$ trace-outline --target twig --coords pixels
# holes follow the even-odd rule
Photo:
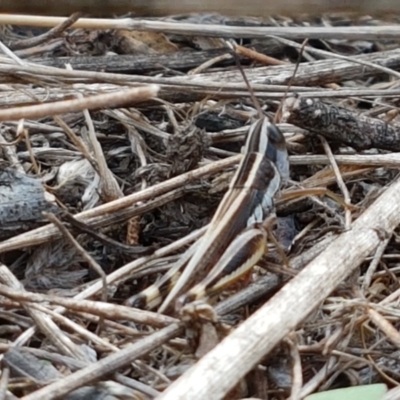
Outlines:
[[[375,310],[371,308],[368,309],[368,314],[372,321],[378,328],[384,332],[386,337],[398,348],[400,348],[400,334],[398,331],[391,323]]]
[[[296,337],[294,332],[293,332],[284,340],[288,345],[290,349],[290,353],[292,360],[292,381],[291,394],[288,400],[296,400],[300,399],[300,392],[302,387],[303,381],[302,367],[301,360],[299,352],[297,345]]]
[[[344,200],[347,204],[351,205],[351,200],[350,195],[342,177],[341,173],[335,160],[333,154],[329,145],[325,138],[321,136],[320,139],[322,143],[324,149],[331,163],[332,168],[335,174],[336,179],[339,187],[343,195]],[[350,229],[351,221],[351,211],[349,208],[345,208],[345,228],[346,230]]]
[[[17,50],[37,46],[43,43],[59,36],[66,30],[79,20],[79,19],[83,14],[80,12],[76,12],[56,26],[48,31],[41,35],[35,36],[31,38],[18,40],[12,42],[9,47],[13,50]]]
[[[308,43],[308,39],[305,39],[301,45],[299,49],[299,51],[295,67],[288,83],[282,99],[279,105],[277,112],[275,113],[274,122],[276,123],[280,121],[282,117],[282,110],[284,105],[284,101],[285,101],[288,95],[289,91],[292,86],[294,81],[303,55],[304,49],[305,48],[307,43]]]
[[[30,156],[30,160],[32,164],[33,169],[37,175],[38,171],[39,173],[39,167],[36,161],[36,159],[32,151],[32,147],[30,139],[29,132],[27,129],[22,129],[22,133],[25,138],[25,144],[28,152]]]
[[[237,54],[251,59],[262,64],[267,65],[285,65],[289,63],[283,61],[266,55],[240,45],[236,45],[235,50]]]
[[[20,400],[40,400],[44,398],[50,400],[62,397],[73,390],[85,385],[93,382],[117,370],[129,365],[133,361],[138,358],[145,355],[152,350],[178,335],[183,329],[184,325],[175,323],[155,333],[150,336],[135,343],[109,356],[104,358],[99,361],[49,385],[30,394]]]
[[[75,239],[68,230],[56,216],[52,213],[44,213],[44,216],[58,228],[63,236],[71,245],[83,259],[88,263],[89,267],[99,275],[101,279],[103,287],[102,290],[102,301],[107,302],[107,286],[106,275],[101,267],[90,255]]]
[[[381,260],[381,258],[392,236],[388,236],[390,237],[384,239],[379,245],[369,266],[363,278],[362,289],[365,295],[365,292],[369,287],[372,281],[373,275],[375,272]]]
[[[0,400],[4,400],[8,398],[7,393],[7,388],[9,381],[10,376],[10,372],[9,368],[3,365],[1,373],[0,384]]]
[[[106,202],[114,200],[123,197],[123,193],[107,164],[103,150],[97,138],[93,122],[87,107],[82,110],[87,126],[87,131],[82,131],[82,136],[86,139],[86,143],[91,150],[95,159],[97,167],[97,172],[100,178],[99,193],[100,197]],[[77,90],[77,99],[84,101],[84,95]],[[72,69],[69,64],[68,69]],[[156,89],[157,94],[158,89]]]
[[[78,312],[90,313],[94,315],[103,317],[113,321],[118,319],[130,321],[140,324],[148,325],[157,328],[164,327],[176,322],[176,319],[160,314],[148,311],[136,309],[129,307],[97,301],[83,300],[85,299],[74,299],[35,293],[24,291],[16,290],[0,284],[0,293],[4,296],[19,302],[40,303],[50,302],[48,303],[63,307]]]
[[[400,153],[392,153],[388,154],[360,155],[359,154],[349,155],[332,155],[336,163],[342,165],[353,165],[397,167],[400,166]],[[324,165],[330,163],[329,159],[324,155],[293,155],[288,157],[291,165],[316,165],[320,164]]]
[[[384,67],[380,65],[369,62],[364,60],[360,60],[355,58],[342,55],[322,50],[316,49],[310,46],[305,46],[304,49],[312,54],[321,55],[330,59],[339,59],[356,63],[359,63],[368,67],[376,69],[393,77],[400,78],[400,73],[389,68]],[[297,43],[289,40],[273,36],[273,38],[285,44],[296,48],[301,51],[304,48]]]
[[[96,161],[92,156],[89,151],[86,145],[81,138],[76,135],[75,133],[61,117],[57,115],[53,116],[53,118],[56,123],[63,129],[66,135],[77,148],[85,158],[89,161],[93,168],[97,171],[98,167]]]
[[[188,75],[194,75],[205,72],[205,70],[218,63],[223,61],[230,60],[232,59],[232,55],[228,53],[225,53],[208,60],[195,68],[188,72]]]
[[[44,104],[0,110],[0,121],[18,120],[22,118],[33,119],[54,115],[82,111],[86,109],[115,108],[130,104],[143,102],[152,98],[156,97],[159,89],[156,85],[151,85],[147,87],[135,88],[117,92],[97,95],[80,99],[68,100]]]
[[[119,242],[113,239],[108,237],[99,231],[92,228],[86,224],[78,220],[72,215],[65,211],[63,211],[61,215],[65,220],[71,224],[74,228],[91,236],[101,243],[107,246],[112,250],[134,255],[149,255],[155,250],[155,246],[148,246],[148,247],[137,245],[127,245]]]
[[[127,18],[123,19],[97,19],[81,18],[72,26],[73,28],[94,29],[145,30],[179,34],[185,36],[207,36],[225,38],[256,38],[263,39],[267,36],[276,36],[294,39],[302,39],[306,38],[313,39],[359,40],[394,39],[400,37],[400,29],[399,25],[334,27],[324,26],[318,27],[312,26],[276,27],[278,26],[268,27],[234,26],[211,24],[199,24]],[[50,17],[34,15],[10,15],[2,14],[0,20],[0,24],[50,27],[54,27],[64,22],[68,18],[62,17]],[[233,12],[237,15],[247,14],[244,10],[251,10],[253,15],[263,15],[267,9],[268,16],[274,13],[272,10],[282,6],[279,3],[289,2],[293,10],[293,0],[284,0],[278,3],[274,1],[268,4],[254,0],[246,3],[236,0],[236,8],[232,8],[232,2],[226,5],[228,9],[226,15]],[[185,14],[181,0],[177,5],[176,13]],[[393,0],[388,8],[392,14],[395,8],[400,6]],[[363,12],[368,15],[367,3],[363,2]],[[192,3],[192,12],[196,4],[201,7],[204,1]],[[315,1],[313,1],[313,13],[318,13]],[[60,4],[56,2],[56,8],[53,14],[57,14]],[[215,1],[212,1],[211,11],[215,11]],[[165,12],[168,8],[164,3],[162,8]],[[377,6],[379,3],[368,2],[368,4]],[[73,8],[68,14],[75,12],[78,8]],[[151,11],[147,11],[147,15],[152,15]],[[304,13],[304,8],[297,10]],[[98,9],[98,3],[96,3],[96,12]],[[137,7],[134,12],[140,12]],[[126,12],[131,10],[131,6]],[[47,12],[51,11],[47,7]]]

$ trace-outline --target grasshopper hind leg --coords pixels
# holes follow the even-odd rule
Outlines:
[[[216,293],[237,281],[251,270],[264,254],[266,250],[266,241],[267,235],[265,230],[261,228],[248,228],[233,240],[217,263],[204,280],[196,285],[184,295],[179,297],[176,304],[176,310],[180,311],[188,304],[205,298]]]

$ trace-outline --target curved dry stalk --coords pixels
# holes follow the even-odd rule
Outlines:
[[[88,264],[90,268],[100,276],[103,285],[102,292],[102,301],[107,302],[107,286],[106,275],[102,268],[96,261],[78,242],[69,231],[56,216],[52,213],[44,213],[44,216],[58,228],[66,241],[70,243],[71,247],[75,248],[77,252]]]
[[[43,34],[25,39],[15,40],[10,46],[11,50],[15,50],[27,48],[39,45],[53,38],[59,37],[72,25],[83,15],[79,12],[76,12],[53,28],[44,33]]]
[[[114,200],[123,197],[123,193],[116,180],[109,168],[102,148],[96,134],[94,124],[88,109],[86,107],[83,112],[87,127],[87,130],[82,130],[82,135],[90,149],[96,161],[97,171],[100,177],[99,194],[102,199],[106,202]],[[76,97],[80,100],[84,100],[83,94],[77,91]],[[68,69],[72,69],[69,64]]]
[[[309,188],[293,190],[290,190],[283,192],[277,204],[293,199],[299,199],[310,196],[316,195],[320,195],[327,196],[331,198],[339,204],[346,210],[354,210],[358,208],[348,203],[343,199],[328,189],[315,187],[313,188]]]
[[[331,149],[326,139],[322,136],[319,137],[323,146],[326,154],[329,159],[337,181],[339,187],[342,192],[344,199],[344,203],[351,205],[351,200],[349,192],[347,188],[341,175],[340,170],[335,160]],[[351,221],[352,221],[351,217],[351,213],[350,209],[346,207],[345,212],[345,229],[350,229]]]

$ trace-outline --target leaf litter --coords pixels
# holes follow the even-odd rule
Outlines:
[[[301,51],[302,37],[285,41],[285,33],[273,37],[236,39],[241,63],[264,112],[276,122],[286,137],[291,163],[291,178],[276,200],[278,224],[274,234],[288,261],[288,267],[274,244],[247,281],[225,291],[213,300],[222,325],[199,324],[186,331],[175,315],[164,315],[123,306],[125,300],[157,280],[184,252],[210,220],[233,175],[248,126],[257,113],[223,36],[204,36],[144,31],[76,29],[70,26],[80,15],[74,15],[66,25],[54,29],[2,26],[1,40],[9,50],[0,57],[0,218],[2,353],[4,391],[25,398],[155,398],[200,358],[265,303],[351,225],[398,177],[399,80],[400,56],[397,39],[335,39],[335,34],[348,25],[383,26],[399,22],[336,15],[316,18],[229,18],[216,15],[173,16],[164,20],[180,24],[256,27],[331,27],[330,37],[309,40]],[[396,230],[379,232],[381,243],[366,257],[361,255],[351,276],[336,287],[322,304],[312,304],[314,311],[241,379],[227,398],[301,398],[316,391],[369,383],[384,383],[393,388],[399,384],[398,285],[399,234]],[[55,388],[51,382],[61,381],[78,370],[87,371],[79,381]],[[72,239],[47,223],[54,218],[72,235]],[[106,367],[98,363],[112,355],[119,359]],[[90,375],[90,365],[99,365],[95,375]],[[224,371],[218,371],[218,378],[224,380]],[[43,364],[38,373],[35,363]]]

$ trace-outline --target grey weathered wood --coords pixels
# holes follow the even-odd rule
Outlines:
[[[371,75],[378,74],[377,69],[360,64],[358,61],[368,61],[379,66],[383,66],[397,70],[400,68],[400,50],[396,50],[386,51],[356,56],[348,60],[333,59],[321,60],[300,64],[294,77],[295,64],[253,68],[246,70],[247,78],[253,83],[275,85],[282,85],[287,84],[291,81],[292,85],[309,86],[317,86],[329,83],[355,79],[361,79]],[[244,82],[238,70],[215,72],[211,74],[207,73],[185,77],[179,81],[185,84],[199,82],[203,82],[203,86],[208,82],[219,82],[220,88],[224,88],[224,83]],[[167,78],[172,83],[177,78]]]
[[[10,84],[20,77],[24,77],[28,74],[34,75],[41,79],[47,79],[50,74],[58,80],[69,84],[74,80],[87,83],[97,82],[102,84],[102,88],[96,87],[90,88],[92,94],[95,89],[104,91],[105,83],[117,85],[125,85],[149,83],[159,84],[160,88],[159,97],[171,101],[182,102],[202,99],[206,96],[211,96],[216,98],[234,96],[250,96],[239,71],[235,70],[174,77],[157,77],[89,71],[81,71],[51,68],[47,68],[33,64],[21,65],[12,65],[0,64],[0,82]],[[400,70],[400,49],[386,51],[352,57],[351,60],[330,59],[300,64],[298,69],[293,79],[295,65],[287,65],[253,68],[246,70],[246,74],[259,98],[281,98],[286,91],[288,82],[293,78],[291,92],[296,92],[296,86],[301,86],[299,91],[304,92],[307,86],[317,86],[373,76],[381,73],[378,68],[368,67],[359,62],[365,61],[396,70]],[[31,93],[41,101],[55,101],[71,95],[75,90],[64,89],[64,96],[59,87],[31,88]],[[0,106],[9,107],[15,104],[32,103],[32,97],[18,91],[3,91],[0,100]],[[337,95],[339,91],[325,89],[323,93],[331,93]],[[394,95],[395,91],[387,90],[385,95]],[[313,94],[318,95],[319,91],[313,88]],[[340,96],[349,96],[349,90]],[[380,91],[378,95],[383,97],[384,93]],[[108,90],[114,90],[110,86]],[[120,87],[115,86],[115,90]]]
[[[16,348],[11,348],[4,354],[3,365],[8,366],[10,369],[12,377],[18,377],[27,379],[39,385],[44,385],[63,377],[63,375],[50,363],[46,360],[39,359],[34,355]],[[105,399],[109,400],[116,399],[115,397],[110,395],[106,389],[99,387],[82,387],[64,397],[65,400],[77,400],[94,399],[98,400]]]
[[[361,116],[355,112],[332,104],[328,104],[315,99],[299,97],[287,99],[284,104],[284,118],[288,122],[316,134],[320,134],[328,139],[349,145],[358,150],[365,150],[373,147],[393,151],[400,151],[400,134],[398,126],[391,125],[384,121],[376,118]]]
[[[44,190],[40,180],[26,175],[12,168],[5,168],[0,170],[0,238],[4,239],[6,237],[28,229],[34,228],[39,223],[44,221],[42,214],[43,211],[56,211],[58,207],[46,200]]]
[[[86,57],[82,56],[72,57],[55,57],[31,59],[30,61],[40,64],[53,67],[62,68],[69,64],[76,70],[104,71],[108,72],[125,73],[147,73],[153,71],[162,70],[166,68],[174,70],[185,70],[196,67],[213,58],[229,52],[229,49],[211,49],[213,50],[193,51],[181,51],[169,54],[124,55],[108,56],[98,56]],[[232,59],[231,63],[235,63]]]

